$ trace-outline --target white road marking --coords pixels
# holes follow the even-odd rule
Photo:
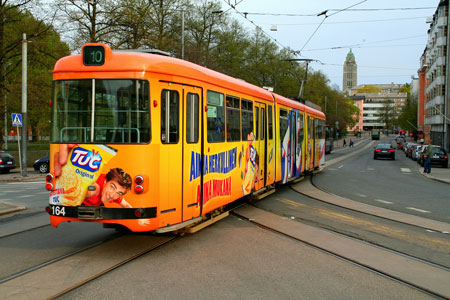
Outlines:
[[[342,165],[338,167],[338,169],[342,168],[344,165]]]
[[[380,202],[386,204],[394,204],[391,202],[379,199],[375,199],[375,201]]]
[[[412,171],[408,168],[401,168],[401,172],[405,173],[409,173]]]
[[[356,194],[358,193],[354,194],[361,197],[367,197],[367,195],[361,194]]]
[[[412,210],[419,212],[426,213],[430,213],[430,211],[420,209],[412,207],[406,207],[407,209]]]
[[[21,196],[16,197],[18,198],[27,198],[35,196],[33,195],[25,195]]]
[[[373,168],[370,168],[371,167],[367,168],[368,171],[372,171],[376,169]]]

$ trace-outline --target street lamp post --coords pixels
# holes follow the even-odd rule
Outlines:
[[[6,69],[9,64],[7,61],[4,65],[4,94],[5,92],[4,97],[4,149],[7,150],[8,150],[8,139],[7,120],[7,104],[6,85]]]
[[[8,139],[7,122],[7,99],[6,92],[5,90],[4,101],[4,105],[5,109],[4,114],[4,122],[5,120],[4,129],[4,146],[5,150],[8,150]]]

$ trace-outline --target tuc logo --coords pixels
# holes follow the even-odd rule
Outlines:
[[[91,172],[95,172],[99,170],[100,166],[101,166],[102,158],[98,152],[95,152],[95,150],[89,151],[80,147],[78,147],[73,150],[70,160],[75,167],[79,167],[83,169]]]

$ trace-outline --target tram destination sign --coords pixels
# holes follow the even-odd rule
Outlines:
[[[84,47],[83,48],[83,64],[86,66],[100,66],[104,64],[105,60],[105,50],[103,46],[95,45],[88,45]]]

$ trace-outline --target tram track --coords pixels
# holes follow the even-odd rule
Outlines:
[[[12,275],[0,281],[0,294],[9,299],[28,299],[32,298],[41,299],[54,299],[83,285],[98,278],[111,271],[178,238],[177,236],[156,236],[145,234],[129,234],[95,244],[48,261],[34,267]]]
[[[448,284],[450,280],[450,268],[443,266],[387,248],[365,242],[343,234],[303,224],[285,216],[247,205],[236,209],[233,214],[263,228],[305,244],[313,248],[334,256],[363,268],[419,290],[430,295],[443,299],[450,299],[450,288]]]

